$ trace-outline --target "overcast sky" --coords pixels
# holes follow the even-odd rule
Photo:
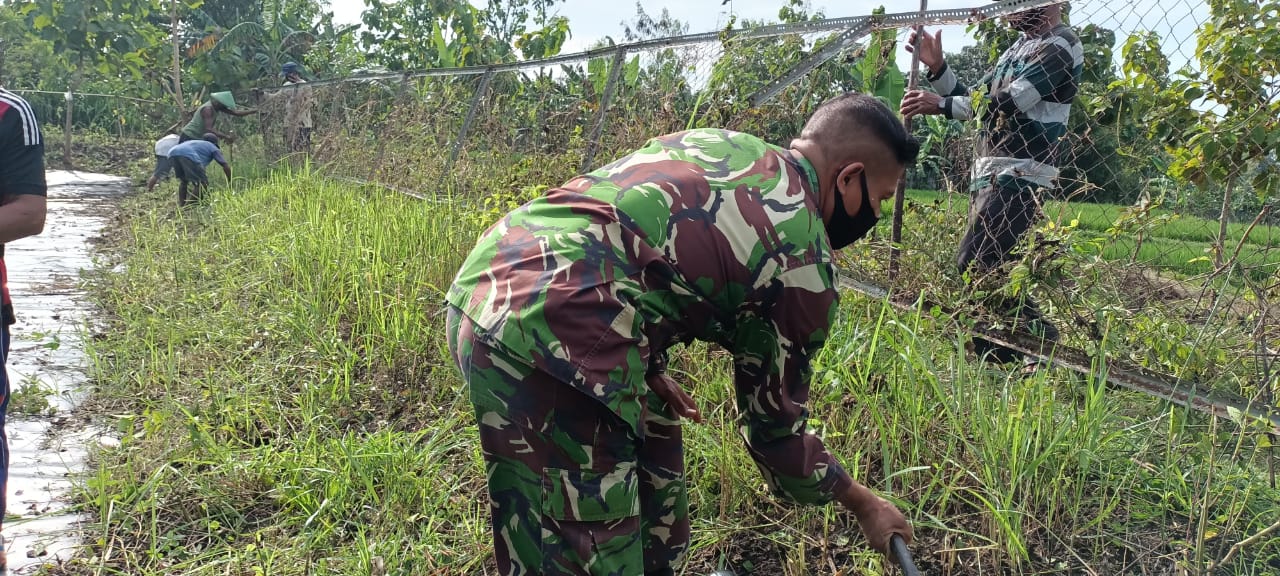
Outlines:
[[[1194,31],[1207,16],[1206,3],[1196,0],[1076,0],[1073,4],[1073,23],[1078,25],[1092,22],[1117,31],[1116,57],[1126,35],[1135,30],[1155,30],[1166,40],[1165,47],[1176,69],[1195,50]],[[739,19],[776,21],[778,9],[785,4],[784,0],[693,0],[643,0],[644,9],[655,18],[665,9],[674,17],[688,24],[690,33],[719,30],[735,13]],[[562,52],[569,53],[584,50],[597,40],[610,36],[620,43],[622,35],[622,22],[634,18],[636,0],[567,0],[557,7],[558,13],[568,18],[572,35]],[[891,12],[908,10],[919,5],[896,4],[882,0],[810,0],[811,9],[823,11],[827,17],[864,16],[880,5],[886,5]],[[357,23],[364,8],[363,0],[329,0],[339,22]],[[941,27],[946,51],[954,51],[974,42],[962,25]],[[930,0],[929,9],[972,7],[986,5],[982,0]],[[910,66],[910,55],[899,49],[899,66],[905,70]],[[472,4],[483,7],[485,0],[471,0]],[[905,33],[899,33],[900,39],[905,40]]]

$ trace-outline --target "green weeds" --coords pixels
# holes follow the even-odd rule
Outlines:
[[[64,571],[77,574],[372,574],[479,574],[491,563],[483,469],[466,393],[446,355],[441,312],[442,293],[485,219],[483,206],[437,204],[331,182],[303,173],[241,188],[217,188],[212,206],[187,217],[175,216],[169,196],[136,197],[105,264],[92,289],[111,322],[88,346],[98,390],[93,406],[114,419],[121,446],[101,452],[78,498],[92,514],[90,552]],[[847,295],[832,340],[819,357],[811,392],[812,426],[857,478],[901,504],[917,526],[916,560],[931,574],[1170,573],[1220,558],[1231,544],[1274,522],[1280,496],[1265,480],[1266,436],[1109,388],[1097,380],[1051,370],[1028,380],[969,361],[953,320],[923,310],[907,315],[879,302]],[[770,498],[737,435],[729,366],[724,353],[697,344],[673,356],[673,371],[693,392],[709,422],[684,427],[695,531],[689,575],[727,564],[742,574],[884,574],[886,561],[865,549],[853,518],[839,508],[796,508]],[[1280,561],[1280,542],[1264,542],[1241,555],[1225,573],[1258,574]]]

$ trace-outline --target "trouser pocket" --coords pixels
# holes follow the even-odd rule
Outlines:
[[[543,472],[542,523],[542,574],[564,574],[598,576],[642,574],[644,570],[639,511],[639,486],[634,462],[623,462],[610,471],[588,471],[547,468]]]

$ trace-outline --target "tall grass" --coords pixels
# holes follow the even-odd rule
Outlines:
[[[98,409],[114,418],[123,443],[101,454],[79,497],[94,514],[92,553],[65,572],[90,574],[479,574],[490,565],[484,475],[469,404],[446,354],[440,313],[442,293],[479,230],[468,206],[435,204],[331,183],[304,173],[241,189],[220,189],[208,211],[180,218],[156,196],[136,198],[105,271],[93,279],[93,294],[112,320],[91,346]],[[1280,495],[1263,481],[1258,435],[1108,388],[1099,381],[1051,371],[1028,380],[969,361],[952,322],[923,310],[907,315],[879,302],[847,295],[832,339],[818,358],[812,390],[813,426],[856,477],[900,504],[916,524],[918,561],[930,574],[1165,573],[1222,555],[1225,546],[1273,521]],[[867,550],[852,518],[839,508],[796,508],[771,498],[737,437],[730,371],[723,353],[698,344],[673,357],[673,370],[695,395],[709,421],[684,429],[695,528],[690,575],[728,564],[741,574],[883,574],[886,562]],[[1280,543],[1269,541],[1233,563],[1230,573],[1251,574],[1280,565]]]

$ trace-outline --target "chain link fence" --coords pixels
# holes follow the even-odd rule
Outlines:
[[[41,125],[46,147],[46,165],[51,168],[68,168],[101,171],[119,171],[127,168],[131,163],[152,157],[151,144],[164,134],[164,124],[171,119],[173,105],[157,101],[112,94],[21,90],[12,90],[27,100]]]
[[[1274,423],[1278,326],[1273,303],[1280,284],[1280,211],[1274,209],[1280,164],[1266,142],[1278,142],[1280,108],[1275,64],[1266,62],[1267,23],[1277,17],[1260,7],[1255,29],[1220,14],[1222,7],[1179,0],[1126,3],[1085,0],[1070,3],[1066,18],[1079,38],[1080,80],[1060,139],[1055,139],[1057,179],[1037,187],[1027,232],[1017,243],[1014,257],[980,274],[960,271],[956,259],[970,221],[975,164],[981,164],[983,131],[992,121],[917,117],[912,128],[923,144],[920,161],[908,171],[900,242],[895,256],[888,224],[838,256],[843,274],[860,286],[886,286],[899,302],[941,303],[935,312],[1001,329],[1019,328],[991,303],[1019,301],[1029,293],[1060,332],[1062,346],[1086,356],[1085,371],[1115,362],[1160,376],[1170,389],[1194,383],[1191,394],[1222,394],[1226,404]],[[742,130],[785,146],[821,102],[844,91],[874,92],[897,104],[904,79],[893,76],[912,25],[968,26],[982,41],[948,53],[948,67],[972,87],[1016,38],[997,19],[1047,1],[1013,0],[968,8],[832,19],[648,40],[544,60],[462,69],[373,73],[236,96],[262,112],[255,117],[218,120],[238,134],[239,156],[272,165],[308,163],[327,177],[399,191],[433,201],[466,204],[459,216],[487,222],[539,192],[625,153],[655,135],[706,125]],[[72,139],[108,134],[145,155],[170,110],[157,103],[86,96],[76,99]],[[61,94],[29,94],[46,127],[65,125],[65,102]],[[923,89],[949,89],[919,73],[917,80]],[[1255,38],[1255,54],[1240,53],[1240,38]],[[305,116],[288,107],[304,98]],[[1000,219],[1018,215],[1016,210],[998,210]]]

